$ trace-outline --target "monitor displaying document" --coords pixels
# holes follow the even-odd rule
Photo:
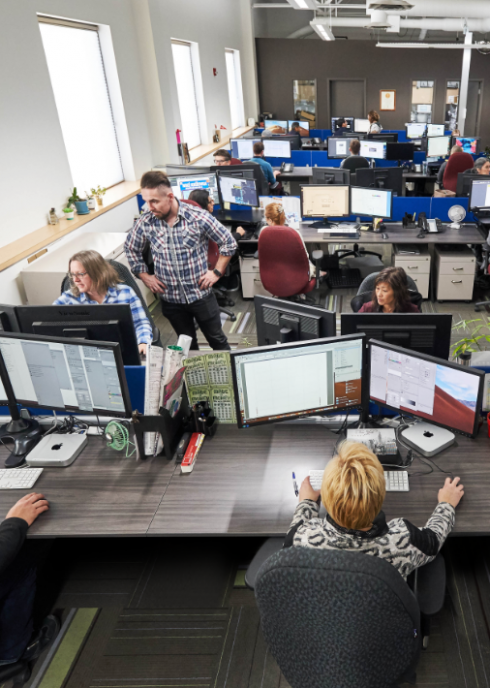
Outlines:
[[[250,179],[242,177],[232,177],[219,175],[218,177],[221,196],[223,203],[232,203],[245,206],[254,207],[259,206],[256,182],[255,179]]]
[[[443,157],[448,156],[451,142],[451,136],[440,136],[438,137],[434,137],[428,138],[427,143],[427,157]]]
[[[306,185],[301,187],[301,213],[302,217],[314,218],[343,217],[350,215],[349,200],[349,186],[335,185]]]
[[[232,157],[242,160],[248,160],[254,157],[253,149],[253,145],[257,142],[262,140],[258,138],[241,138],[237,139],[230,139],[231,147],[231,151]]]
[[[188,175],[180,177],[173,177],[170,179],[171,183],[172,191],[179,200],[184,200],[188,199],[191,192],[196,189],[203,189],[207,190],[215,203],[219,203],[216,174],[214,173],[208,174]]]
[[[469,204],[469,208],[490,208],[490,180],[488,177],[484,179],[476,178],[472,180]]]
[[[427,137],[440,136],[444,136],[445,131],[445,127],[444,124],[434,124],[430,123],[428,124],[427,125]]]
[[[387,143],[386,141],[372,140],[360,140],[360,155],[366,158],[381,159],[386,159]]]
[[[412,122],[414,123],[408,123],[404,126],[406,126],[406,132],[407,138],[412,139],[419,139],[424,136],[426,131],[427,125],[426,123],[418,123]]]
[[[350,211],[352,215],[387,219],[392,217],[392,207],[393,191],[389,189],[350,187],[351,195],[350,204],[351,206]]]
[[[354,131],[357,133],[368,133],[371,124],[369,120],[367,119],[356,119],[358,118],[354,119]]]
[[[280,138],[267,139],[263,139],[264,149],[264,154],[267,159],[267,157],[290,158],[291,156],[291,142],[288,140],[283,140],[279,137]]]

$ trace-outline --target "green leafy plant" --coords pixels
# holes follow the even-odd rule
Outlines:
[[[457,331],[461,328],[468,329],[468,325],[475,323],[481,323],[473,329],[471,336],[463,338],[451,346],[455,358],[464,354],[468,354],[479,351],[477,344],[479,340],[483,339],[490,343],[490,335],[478,334],[482,328],[487,325],[479,317],[478,319],[466,320],[462,320],[453,326],[453,331]]]
[[[91,190],[90,190],[92,195],[95,196],[101,197],[102,196],[106,193],[107,189],[102,187],[101,188],[100,185],[95,188],[91,188]]]
[[[76,202],[80,202],[84,200],[78,195],[76,186],[74,187],[70,197],[68,198],[67,205],[67,209],[72,204]]]

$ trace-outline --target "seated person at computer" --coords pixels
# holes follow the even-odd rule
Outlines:
[[[52,305],[115,304],[130,304],[131,310],[140,354],[146,355],[147,344],[152,342],[152,328],[139,299],[134,291],[130,286],[120,283],[120,279],[115,268],[102,257],[98,252],[91,250],[78,252],[69,259],[68,271],[71,283],[71,290],[64,292]]]
[[[345,118],[342,117],[335,120],[335,130],[337,131],[342,129],[346,129],[348,128],[348,124],[345,119]]]
[[[281,173],[279,170],[274,171],[270,163],[264,159],[264,144],[260,141],[256,141],[253,146],[254,157],[247,162],[257,163],[261,166],[267,181],[271,190],[274,190],[277,194],[281,187],[280,184],[275,178]]]
[[[490,175],[490,161],[484,157],[479,157],[474,163],[474,167],[471,169],[466,171],[467,174]]]
[[[438,504],[424,527],[418,528],[404,518],[398,518],[387,522],[382,509],[386,488],[383,467],[374,453],[364,444],[348,441],[341,444],[337,455],[326,465],[320,491],[313,490],[309,477],[305,478],[299,492],[299,503],[295,510],[292,522],[286,537],[284,546],[310,547],[316,549],[349,551],[384,558],[395,567],[404,579],[417,568],[430,562],[436,557],[454,525],[456,508],[464,493],[459,477],[447,478],[438,493]],[[318,502],[320,496],[327,512],[326,518],[319,518],[320,506]]]
[[[372,110],[368,113],[367,117],[370,123],[370,125],[367,133],[370,134],[381,133],[382,129],[380,122],[380,117],[376,110]]]
[[[214,208],[214,202],[207,189],[194,189],[189,195],[189,200],[195,201],[202,209],[212,213]],[[252,230],[246,230],[242,227],[238,227],[237,229],[230,232],[237,243],[248,234],[250,234]],[[253,230],[257,232],[259,228],[266,225],[265,221]]]
[[[442,189],[443,186],[443,179],[445,170],[447,166],[447,161],[445,161],[439,169],[437,177],[437,182]],[[460,153],[464,152],[462,147],[458,145],[454,145],[451,149],[450,156]]]
[[[403,268],[397,267],[387,267],[378,274],[375,280],[375,285],[371,301],[364,304],[359,311],[361,313],[378,312],[391,313],[420,313],[419,308],[411,302],[408,287],[406,274]]]
[[[309,131],[305,129],[300,126],[299,122],[293,122],[291,126],[291,128],[289,132],[290,135],[297,135],[301,137],[305,137],[309,136]]]
[[[224,149],[221,149],[214,152],[214,166],[225,166],[241,164],[243,163],[237,158],[233,158],[230,153],[230,152]]]
[[[365,168],[369,168],[370,164],[368,160],[359,154],[360,150],[360,141],[356,139],[353,139],[350,144],[349,148],[350,156],[341,161],[341,167],[349,170],[354,173],[357,169]]]

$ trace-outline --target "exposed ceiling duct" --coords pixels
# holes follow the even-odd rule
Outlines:
[[[425,19],[391,17],[387,14],[387,20],[389,24],[399,19],[400,29],[405,29],[434,30],[452,32],[462,32],[466,30],[474,32],[484,33],[490,30],[490,1],[488,4],[488,13],[486,18],[477,19],[445,18],[423,18]],[[309,23],[313,29],[315,25],[321,24],[333,28],[337,27],[348,28],[366,28],[366,17],[347,17],[317,18]]]
[[[390,12],[398,11],[402,12],[413,8],[415,6],[406,0],[374,0],[368,4],[369,10],[392,11]]]

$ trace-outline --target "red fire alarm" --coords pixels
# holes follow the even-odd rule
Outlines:
[[[213,75],[216,76],[217,76],[217,69],[215,68],[213,68]]]

